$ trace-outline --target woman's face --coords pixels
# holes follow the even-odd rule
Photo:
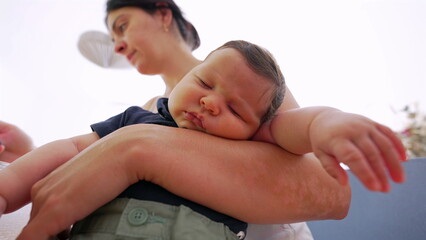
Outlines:
[[[161,67],[164,62],[162,59],[165,54],[162,46],[165,39],[165,32],[163,26],[161,13],[158,11],[151,15],[141,9],[133,7],[126,7],[111,11],[108,15],[107,23],[110,33],[115,44],[115,51],[120,54],[124,55],[128,60],[140,73],[150,75],[161,74]]]

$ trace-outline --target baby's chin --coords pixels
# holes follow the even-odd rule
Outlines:
[[[209,133],[205,130],[193,127],[183,126],[181,127],[180,125],[179,128],[191,130],[200,131],[198,132]],[[212,134],[210,135],[215,135],[213,134]]]

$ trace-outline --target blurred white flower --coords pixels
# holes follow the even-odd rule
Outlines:
[[[413,104],[411,105],[406,105],[402,110],[406,115],[408,121],[407,125],[404,130],[398,132],[399,137],[400,137],[408,151],[408,155],[410,158],[419,157],[426,157],[426,116],[424,113],[420,112],[418,104]]]

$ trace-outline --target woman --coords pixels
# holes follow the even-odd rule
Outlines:
[[[317,160],[312,156],[295,156],[269,144],[250,141],[231,141],[184,129],[175,129],[159,126],[136,125],[121,129],[106,137],[36,184],[33,190],[33,207],[30,221],[18,239],[42,239],[59,232],[110,200],[131,184],[141,179],[152,181],[179,195],[248,222],[259,223],[286,223],[328,218],[339,219],[347,214],[350,198],[350,190],[348,186],[341,186],[325,172]],[[141,74],[160,74],[166,85],[166,92],[160,97],[167,96],[176,84],[186,73],[201,62],[190,53],[199,43],[197,33],[191,24],[184,19],[178,7],[170,0],[156,1],[152,0],[140,1],[109,0],[107,4],[107,24],[115,44],[116,51],[124,55]],[[299,107],[291,94],[289,90],[280,111]],[[142,107],[154,110],[157,96]],[[93,200],[93,193],[96,188],[97,197]]]

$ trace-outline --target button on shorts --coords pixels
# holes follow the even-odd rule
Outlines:
[[[84,219],[74,224],[71,234],[70,240],[111,240],[115,239],[126,240],[133,240],[137,239],[146,240],[222,240],[238,240],[238,236],[222,223],[216,222],[196,212],[185,206],[174,206],[156,202],[122,198],[118,198],[100,208]]]

